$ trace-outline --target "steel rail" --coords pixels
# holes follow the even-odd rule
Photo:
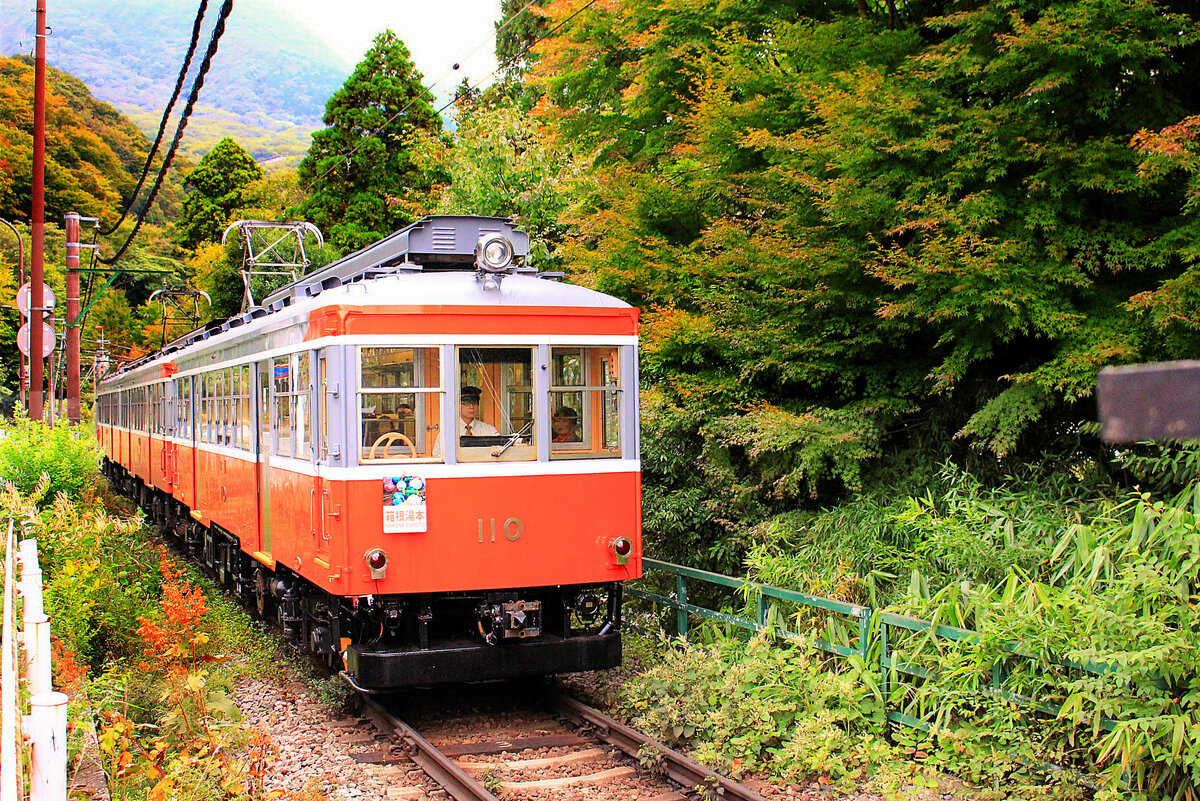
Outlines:
[[[377,701],[369,696],[360,694],[367,713],[380,729],[399,738],[408,757],[453,798],[457,801],[499,801],[499,799],[468,774],[453,760],[443,754],[412,728],[389,712]]]
[[[678,752],[614,719],[560,692],[554,692],[550,700],[556,711],[577,724],[589,726],[596,736],[639,761],[645,757],[647,748],[652,749],[661,760],[662,767],[667,777],[689,790],[694,789],[710,799],[735,799],[739,801],[765,801],[763,797],[743,785],[723,776]]]

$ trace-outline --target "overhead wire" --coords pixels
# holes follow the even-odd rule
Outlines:
[[[121,258],[136,236],[162,185],[182,138],[188,121],[200,92],[226,26],[226,22],[233,8],[233,0],[224,0],[215,25],[203,60],[198,70],[171,144],[165,156],[145,205],[138,214],[134,227],[129,236],[112,257],[98,259],[102,263],[110,266]]]
[[[193,25],[189,46],[170,98],[164,110],[156,136],[148,154],[140,176],[127,204],[122,212],[119,220],[110,228],[100,232],[100,236],[108,236],[116,232],[125,220],[129,212],[133,207],[143,187],[161,143],[172,112],[181,91],[199,40],[204,18],[207,12],[208,0],[201,0]]]
[[[485,82],[507,68],[528,53],[532,48],[552,35],[596,2],[598,0],[590,0],[553,28],[540,36],[516,54],[508,59],[505,63],[500,65],[482,80]],[[438,110],[438,114],[458,102],[461,96],[457,95]]]
[[[177,128],[175,136],[160,168],[150,194],[138,216],[133,230],[127,239],[112,257],[98,259],[102,264],[112,265],[123,255],[135,237],[162,184],[176,151],[221,36],[224,32],[226,21],[232,9],[233,0],[226,0],[223,4],[203,61]],[[529,53],[532,48],[555,33],[598,0],[589,1],[554,27],[528,44],[485,77],[484,82]],[[375,135],[392,123],[406,111],[419,99],[457,69],[457,65],[430,84],[371,133]],[[501,24],[494,33],[469,52],[468,58],[489,42],[493,36],[503,31],[539,0],[530,1]],[[305,186],[305,191],[309,190],[315,183],[333,172],[337,166],[332,166]],[[355,155],[365,142],[361,142],[341,157],[347,159]],[[439,114],[457,102],[461,97],[457,95],[438,110]],[[198,16],[197,25],[202,17]],[[207,0],[202,0],[202,7]]]

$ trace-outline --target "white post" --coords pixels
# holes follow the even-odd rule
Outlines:
[[[0,680],[0,705],[2,713],[0,730],[0,801],[20,801],[17,770],[17,723],[19,712],[17,705],[17,677],[15,660],[14,551],[13,523],[10,518],[6,540],[5,551],[2,643],[0,643]]]
[[[60,692],[47,692],[31,697],[30,731],[32,746],[32,768],[30,801],[65,801],[67,793],[67,731],[68,697]]]
[[[23,600],[23,624],[26,674],[30,695],[52,692],[51,637],[49,618],[44,614],[42,592],[42,577],[37,552],[37,540],[25,539],[20,542],[21,572],[21,589]]]
[[[27,620],[31,617],[38,617],[44,614],[42,595],[42,573],[40,566],[37,548],[37,540],[32,538],[20,540],[19,547],[19,558],[21,565],[20,591],[24,599],[23,614],[23,620]]]

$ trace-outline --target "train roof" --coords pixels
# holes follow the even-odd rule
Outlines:
[[[527,253],[529,238],[504,219],[477,217],[429,217],[270,294],[262,305],[225,320],[216,320],[125,366],[104,380],[109,380],[171,358],[178,352],[204,342],[213,345],[230,342],[257,329],[268,329],[286,308],[288,319],[307,318],[310,311],[329,306],[558,307],[628,309],[631,305],[601,292],[555,280],[562,274],[538,273],[530,268],[501,276],[499,282],[484,282],[474,268],[466,266],[467,244],[476,242],[480,234],[498,230],[513,239],[517,256]],[[426,271],[416,256],[432,260],[433,269]],[[434,257],[425,252],[439,243],[443,251]],[[457,236],[449,236],[448,230],[458,230]]]
[[[327,288],[375,273],[384,273],[407,269],[474,269],[474,250],[482,235],[492,233],[504,235],[512,244],[514,257],[523,259],[528,255],[529,237],[506,218],[457,215],[437,215],[423,218],[417,222],[274,291],[264,299],[262,306],[267,307],[287,297],[300,297],[317,287]]]

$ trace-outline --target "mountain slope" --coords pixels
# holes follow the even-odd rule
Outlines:
[[[78,79],[52,68],[47,74],[46,207],[47,219],[58,222],[68,210],[100,218],[105,225],[114,223],[122,198],[129,194],[141,169],[149,143],[133,123],[108,104],[96,100]],[[32,101],[33,68],[29,59],[0,58],[0,217],[12,220],[27,220],[30,208],[32,143]],[[179,196],[178,188],[169,185],[159,199]]]
[[[257,158],[304,153],[310,133],[319,127],[325,101],[342,83],[351,68],[284,10],[267,0],[237,0],[188,129],[185,151],[204,152],[223,136],[232,135]],[[192,0],[76,0],[70,4],[55,4],[49,22],[54,31],[47,44],[48,63],[81,78],[100,99],[115,105],[152,137],[173,87],[187,47],[197,3]],[[0,53],[31,53],[33,17],[26,5],[11,2],[0,9]],[[212,0],[192,70],[200,61],[221,2]]]

